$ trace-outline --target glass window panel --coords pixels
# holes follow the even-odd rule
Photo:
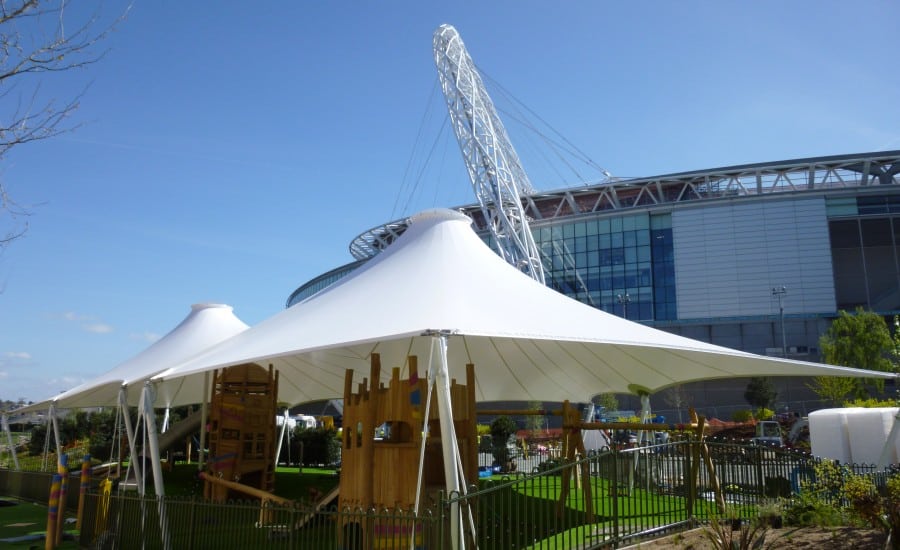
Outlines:
[[[624,248],[624,258],[626,264],[636,264],[638,261],[637,247],[629,246]]]
[[[574,225],[572,224],[566,224],[562,226],[563,228],[563,236],[565,239],[569,239],[574,237]]]
[[[650,236],[650,232],[647,230],[640,230],[636,232],[637,244],[642,246],[646,245],[649,246],[651,241]]]
[[[635,218],[632,216],[622,217],[622,231],[633,231],[635,228]]]
[[[555,254],[552,258],[552,269],[555,271],[562,270],[564,267],[563,258],[560,256],[555,256]]]
[[[624,249],[620,248],[614,248],[610,250],[611,261],[612,265],[616,266],[619,265],[623,265],[625,258]]]
[[[587,250],[586,242],[586,238],[582,236],[583,237],[576,237],[574,240],[574,252],[583,252]]]
[[[890,219],[863,219],[861,223],[863,246],[867,247],[878,246],[888,246],[892,245],[892,239],[890,223]]]
[[[650,286],[652,283],[651,271],[648,265],[647,267],[639,267],[639,282],[640,286]]]
[[[671,214],[666,214],[656,215],[650,216],[650,224],[652,229],[664,229],[672,227],[671,222]]]
[[[625,282],[625,288],[629,293],[633,293],[638,286],[638,275],[636,270],[627,270],[624,278]]]
[[[651,262],[651,254],[649,246],[638,246],[637,249],[637,257],[639,262]]]
[[[611,232],[610,225],[610,221],[609,217],[604,219],[598,220],[598,234],[608,234]]]
[[[637,243],[636,231],[624,231],[623,234],[624,246],[628,247],[635,246]]]
[[[598,240],[599,243],[598,246],[601,249],[609,249],[612,245],[611,241],[612,239],[611,235],[607,234],[599,235]]]
[[[551,233],[551,240],[557,241],[563,238],[562,226],[555,225],[550,227]]]
[[[579,268],[585,267],[588,265],[587,254],[583,252],[577,252],[575,255],[575,266]]]
[[[586,235],[586,228],[584,222],[579,222],[574,225],[574,233],[575,237],[582,237]]]
[[[612,263],[612,257],[611,250],[607,249],[599,251],[598,255],[599,261],[599,266],[610,266]]]
[[[639,305],[639,319],[643,320],[647,320],[652,318],[652,308],[650,302],[641,302]]]
[[[590,235],[586,237],[586,251],[594,251],[598,249],[598,245],[599,241],[598,237],[595,235]]]
[[[618,217],[610,219],[610,229],[611,233],[617,233],[622,231],[623,227],[622,218]]]
[[[594,235],[598,234],[598,225],[597,220],[591,220],[586,222],[586,235]]]
[[[832,248],[850,248],[860,246],[860,241],[858,225],[856,220],[850,220],[848,221],[834,221],[829,223],[829,229],[831,244]]]
[[[649,229],[649,216],[644,215],[634,217],[634,229],[639,230],[644,230]]]
[[[611,248],[621,248],[624,243],[624,238],[622,233],[612,233],[611,236]]]
[[[600,264],[600,254],[596,251],[591,251],[587,253],[587,263],[588,267],[598,267]]]
[[[549,227],[542,227],[538,229],[538,231],[540,236],[540,240],[544,242],[550,241],[551,237],[551,232]]]

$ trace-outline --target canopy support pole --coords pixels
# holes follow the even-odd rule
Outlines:
[[[142,414],[146,432],[154,481],[154,490],[156,495],[163,546],[168,550],[171,546],[167,524],[165,505],[165,494],[156,426],[155,421],[155,413],[153,405],[155,400],[155,389],[148,380],[143,387],[141,400],[142,404]]]
[[[429,435],[429,421],[432,392],[434,385],[433,357],[435,341],[432,338],[432,348],[429,357],[429,362],[426,377],[426,396],[425,407],[423,415],[422,438],[420,448],[415,501],[414,514],[418,516],[420,502],[424,464],[426,442]],[[415,537],[411,534],[411,540]]]
[[[164,433],[168,431],[169,427],[170,417],[170,409],[168,406],[165,408],[164,415],[162,425],[159,433]]]
[[[460,472],[458,443],[453,420],[447,347],[448,343],[448,333],[443,332],[432,335],[439,345],[440,357],[435,377],[436,394],[441,432],[441,437],[446,488],[449,498],[454,499],[460,495],[461,477]],[[451,548],[465,550],[464,540],[460,537],[461,531],[461,518],[458,501],[451,503],[450,522]]]
[[[57,418],[58,414],[55,401],[50,406],[49,415],[55,441],[56,445],[56,449],[57,457],[62,456],[62,445],[59,432],[58,422]]]
[[[289,413],[289,409],[285,408],[283,416],[283,422],[281,428],[278,442],[275,454],[274,461],[274,468],[277,469],[284,439],[286,431],[288,425]]]
[[[139,460],[138,460],[135,430],[132,426],[127,401],[127,385],[122,385],[119,390],[118,398],[119,408],[119,413],[122,417],[122,420],[125,427],[128,442],[130,457],[129,469],[134,468],[136,484],[140,495],[143,496],[143,478]],[[128,477],[126,469],[126,479]]]
[[[9,426],[8,416],[5,412],[4,414],[0,415],[0,422],[2,422],[2,426],[3,430],[6,434],[8,443],[8,447],[10,451],[14,466],[14,468],[16,471],[20,470],[20,467],[11,434],[11,430]]]
[[[210,393],[209,390],[209,371],[205,371],[204,375],[202,405],[201,406],[201,422],[199,443],[198,456],[198,470],[203,472],[205,459],[205,450],[206,436],[208,417],[208,402]]]

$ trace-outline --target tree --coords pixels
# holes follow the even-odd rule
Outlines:
[[[752,406],[758,409],[772,409],[777,396],[777,392],[772,383],[767,377],[752,377],[747,386],[744,395],[746,401]]]
[[[545,426],[545,417],[542,415],[529,415],[525,417],[525,428],[530,431],[532,435],[538,434]],[[530,401],[528,404],[528,410],[536,412],[543,410],[543,403],[540,401]]]
[[[603,393],[595,396],[595,404],[601,407],[606,411],[614,411],[618,410],[619,405],[618,400],[615,393]]]
[[[806,385],[813,391],[823,399],[827,400],[834,406],[839,406],[843,404],[848,395],[856,391],[859,385],[856,379],[845,377],[836,377],[822,376],[814,378],[813,383]]]
[[[510,470],[511,457],[509,452],[508,443],[511,436],[516,433],[518,428],[514,420],[507,416],[497,416],[491,423],[490,427],[492,446],[492,452],[495,462],[500,465],[502,471],[506,472]]]
[[[678,422],[683,423],[683,409],[691,406],[692,400],[690,393],[685,388],[683,385],[679,384],[663,390],[664,402],[668,405],[676,409],[678,416]]]
[[[97,13],[79,20],[72,10],[68,10],[69,0],[0,0],[0,123],[0,163],[17,146],[46,139],[74,129],[78,125],[68,124],[68,119],[78,107],[82,93],[63,100],[46,96],[41,86],[50,76],[86,67],[100,60],[105,52],[95,50],[112,30],[121,17],[111,25],[103,27]],[[30,209],[17,203],[9,194],[6,186],[0,180],[0,251],[26,232]]]
[[[829,364],[877,371],[894,372],[895,342],[891,335],[884,318],[873,312],[857,308],[853,314],[841,310],[825,334],[819,340],[824,362]],[[855,379],[854,392],[858,398],[866,394],[865,387],[861,381]],[[879,392],[883,390],[883,380],[873,381]]]

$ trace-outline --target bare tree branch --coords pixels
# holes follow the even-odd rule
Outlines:
[[[109,25],[102,24],[99,10],[80,21],[66,13],[70,0],[0,0],[0,100],[0,163],[17,146],[50,138],[75,129],[79,125],[70,122],[70,117],[78,108],[85,90],[69,98],[46,98],[42,93],[41,83],[48,75],[86,68],[102,59],[108,51],[98,48],[128,13],[130,6]],[[27,232],[30,209],[15,202],[8,194],[6,185],[0,180],[0,251]],[[74,24],[74,30],[67,30],[66,22]]]

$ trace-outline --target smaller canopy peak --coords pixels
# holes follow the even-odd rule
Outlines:
[[[217,303],[196,303],[191,305],[191,310],[195,312],[201,311],[207,309],[226,309],[230,311],[233,310],[233,307],[227,304]]]

